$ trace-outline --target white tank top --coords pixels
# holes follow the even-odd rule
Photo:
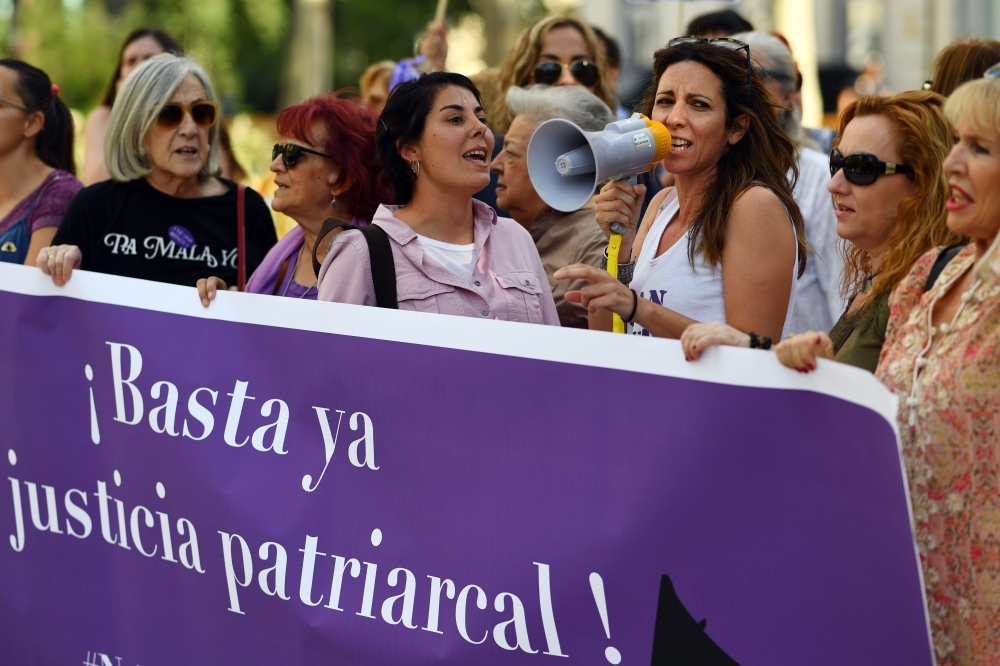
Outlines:
[[[688,248],[690,229],[664,253],[657,258],[655,254],[665,230],[679,210],[679,202],[675,190],[668,195],[663,208],[654,221],[637,259],[632,281],[629,286],[637,292],[639,296],[699,322],[726,322],[721,265],[712,268],[700,253],[695,254],[693,267],[688,258]],[[791,291],[782,331],[784,337],[790,321],[797,288],[798,256],[796,251]],[[639,324],[631,324],[628,331],[635,335],[652,335]]]

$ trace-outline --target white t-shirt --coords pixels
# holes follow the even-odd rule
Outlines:
[[[798,281],[798,291],[787,334],[803,333],[807,331],[829,331],[846,308],[846,301],[839,296],[845,258],[838,251],[837,221],[827,185],[830,180],[828,157],[808,148],[801,148],[798,161],[799,175],[793,194],[803,217],[805,238],[810,247],[805,271]]]
[[[695,254],[693,267],[689,260],[688,249],[690,230],[659,257],[655,256],[662,235],[679,210],[679,203],[675,192],[668,195],[665,206],[653,223],[637,258],[632,282],[628,285],[641,297],[699,322],[726,322],[721,266],[711,267],[699,252]],[[786,334],[796,298],[798,259],[797,254],[792,270],[792,286],[782,336]],[[652,335],[639,324],[631,324],[628,328],[632,335]]]
[[[478,258],[475,244],[459,245],[442,242],[417,234],[418,239],[426,254],[432,258],[444,268],[456,275],[466,282],[471,283],[472,277]]]

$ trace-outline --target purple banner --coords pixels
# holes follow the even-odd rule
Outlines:
[[[893,423],[895,400],[867,373],[828,362],[808,377],[781,368],[770,353],[714,349],[698,364],[686,364],[677,342],[228,293],[204,311],[192,289],[79,272],[60,290],[34,269],[0,264],[0,464],[8,481],[0,493],[0,649],[4,663],[139,666],[195,663],[244,664],[847,664],[933,664],[905,484]]]

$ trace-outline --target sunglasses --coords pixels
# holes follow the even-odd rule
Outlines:
[[[705,43],[735,51],[745,50],[746,54],[748,85],[752,88],[750,47],[747,43],[731,38],[726,37],[718,38],[710,38],[691,35],[687,36],[683,36],[672,39],[668,42],[667,47],[671,47],[684,44],[692,44]]]
[[[859,153],[843,156],[837,149],[833,149],[830,154],[830,172],[832,178],[839,170],[843,170],[845,178],[851,183],[857,185],[869,185],[875,182],[880,175],[905,174],[913,174],[913,169],[905,165],[880,161],[876,156],[866,153]]]
[[[218,115],[218,104],[204,100],[190,104],[183,104],[172,102],[167,103],[161,110],[156,119],[157,124],[164,129],[173,129],[181,125],[186,114],[190,113],[193,121],[199,128],[204,129],[210,128],[216,123]]]
[[[983,78],[1000,78],[1000,63],[997,63],[986,70],[983,75]]]
[[[280,155],[282,159],[282,163],[286,169],[294,168],[302,152],[333,159],[332,156],[295,144],[290,143],[284,144],[277,143],[273,146],[272,153],[272,161]]]
[[[585,87],[593,87],[599,81],[599,70],[596,64],[587,60],[575,60],[569,64],[551,61],[541,62],[536,65],[534,71],[534,82],[539,84],[552,85],[561,77],[564,69],[568,68],[575,80]]]

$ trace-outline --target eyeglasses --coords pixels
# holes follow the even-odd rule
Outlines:
[[[1000,63],[997,63],[986,70],[983,75],[983,78],[1000,78]]]
[[[26,112],[29,112],[29,109],[25,106],[21,104],[11,101],[3,97],[0,97],[0,102],[7,105],[20,109]]]
[[[157,124],[164,129],[173,129],[181,125],[186,114],[190,113],[193,121],[199,128],[204,129],[212,127],[216,122],[218,114],[218,104],[204,100],[190,104],[184,104],[172,102],[167,103],[161,110],[156,119]]]
[[[875,182],[880,175],[903,174],[913,174],[913,169],[905,165],[880,161],[876,156],[866,153],[859,153],[843,156],[837,149],[833,149],[830,154],[830,172],[832,177],[842,168],[845,178],[851,183],[857,185],[869,185]]]
[[[302,152],[333,159],[332,156],[295,144],[290,143],[284,144],[277,143],[273,146],[272,153],[272,161],[280,155],[282,159],[282,163],[286,169],[294,168]]]
[[[727,37],[717,38],[709,38],[692,35],[678,37],[673,39],[668,42],[667,47],[671,47],[684,44],[691,44],[706,43],[712,45],[721,47],[733,51],[745,50],[746,54],[748,85],[752,88],[750,48],[748,44],[739,40]]]
[[[551,61],[541,62],[534,67],[534,82],[540,84],[551,85],[558,81],[564,69],[568,68],[572,76],[584,87],[593,87],[599,81],[599,70],[596,64],[587,60],[575,60],[569,64]]]

